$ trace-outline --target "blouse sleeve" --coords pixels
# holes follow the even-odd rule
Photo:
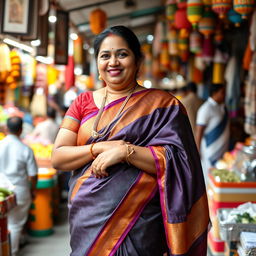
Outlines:
[[[67,111],[61,125],[61,128],[64,128],[72,131],[76,133],[77,133],[80,126],[80,123],[82,119],[82,108],[83,104],[82,95],[79,95],[73,102]]]

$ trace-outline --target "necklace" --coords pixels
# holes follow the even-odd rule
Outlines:
[[[100,109],[99,110],[94,123],[93,125],[93,129],[91,134],[93,138],[97,138],[102,137],[107,133],[108,129],[113,122],[117,119],[118,119],[121,113],[132,95],[135,90],[137,86],[137,85],[133,87],[131,91],[126,97],[126,98],[121,106],[119,110],[113,119],[112,123],[111,121],[105,128],[104,127],[101,133],[97,132],[97,127],[98,125],[104,109],[107,97],[107,88],[106,88],[104,97],[103,98]],[[110,131],[115,127],[118,122],[117,121],[113,127],[112,127]]]

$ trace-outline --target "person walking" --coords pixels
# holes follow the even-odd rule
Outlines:
[[[69,208],[69,218],[71,237],[71,256],[115,255],[120,256],[161,256],[165,253],[172,255],[181,255],[206,256],[207,246],[207,233],[209,222],[209,213],[205,185],[199,156],[186,112],[179,100],[169,93],[161,90],[143,88],[137,82],[137,77],[143,57],[138,39],[131,30],[123,26],[115,26],[107,29],[98,35],[94,42],[94,49],[99,75],[107,87],[82,93],[74,100],[66,114],[56,139],[52,156],[53,167],[62,170],[73,171],[70,183]]]
[[[213,167],[215,163],[219,160],[228,149],[230,137],[228,111],[224,104],[225,100],[225,86],[222,84],[211,84],[209,92],[210,96],[207,100],[199,109],[197,115],[196,138],[196,143],[199,151],[201,155],[202,164],[204,172],[205,177],[206,181],[207,179],[209,168]]]
[[[22,132],[22,126],[23,120],[19,117],[11,117],[7,119],[7,135],[4,139],[0,141],[0,172],[4,174],[11,182],[14,186],[14,192],[16,196],[17,206],[8,213],[8,226],[11,236],[11,244],[12,256],[16,256],[19,248],[19,243],[22,230],[27,219],[29,210],[31,203],[31,199],[35,196],[35,192],[37,180],[38,167],[37,166],[32,149],[31,149],[20,140],[20,136]]]

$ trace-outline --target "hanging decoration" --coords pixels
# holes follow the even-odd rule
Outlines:
[[[78,36],[78,38],[77,39],[73,41],[74,45],[74,52],[73,57],[74,55],[74,60],[75,64],[80,65],[84,64],[83,63],[83,40],[82,36]]]
[[[186,9],[178,9],[175,14],[175,27],[178,29],[184,29],[189,30],[191,28],[191,24],[187,18],[187,14]]]
[[[189,39],[189,48],[190,52],[191,52],[195,54],[197,54],[201,52],[202,50],[202,39],[203,41],[202,35],[197,31],[195,30],[191,32]]]
[[[105,12],[99,8],[97,8],[91,12],[89,16],[90,26],[92,33],[96,35],[103,31],[105,29],[107,21],[107,16]]]
[[[242,16],[234,10],[232,9],[231,8],[228,12],[228,20],[234,24],[235,24],[236,27],[239,27],[241,22],[242,22]]]
[[[199,32],[203,34],[207,38],[214,33],[215,29],[215,17],[213,12],[209,10],[207,11],[205,11],[203,16],[201,20],[199,21],[198,28]]]
[[[242,15],[242,19],[247,19],[248,15],[250,15],[253,10],[254,10],[255,6],[255,0],[233,0],[233,7],[236,12]]]
[[[169,45],[168,43],[169,49],[169,54],[172,55],[178,55],[179,50],[178,49],[178,36],[177,31],[176,29],[172,29],[168,31],[168,39]]]
[[[206,64],[208,64],[213,61],[214,47],[213,42],[211,37],[206,37],[204,38],[203,47],[203,60],[204,60]]]
[[[188,60],[189,56],[189,34],[187,30],[183,29],[181,29],[179,33],[178,41],[179,55],[182,61],[185,62]]]
[[[183,9],[187,7],[187,0],[176,0],[177,7],[180,9]]]
[[[163,41],[162,44],[160,55],[160,62],[161,66],[165,69],[168,69],[169,67],[169,56],[168,45],[168,41]]]
[[[202,17],[204,8],[202,0],[188,0],[187,5],[187,17],[191,24],[192,24],[193,28],[197,28],[196,27],[198,23]]]
[[[228,19],[231,23],[235,24],[236,27],[239,27],[241,22],[242,22],[242,18],[241,14],[240,14],[232,9],[231,8],[228,12]]]
[[[218,14],[220,19],[224,19],[227,14],[228,10],[232,8],[232,0],[212,0],[212,10],[216,13]]]
[[[167,0],[166,5],[166,17],[169,23],[172,24],[173,24],[174,20],[175,13],[177,9],[176,1],[174,0]]]

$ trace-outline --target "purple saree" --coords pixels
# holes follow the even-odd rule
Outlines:
[[[207,248],[207,233],[209,221],[208,207],[206,193],[199,155],[197,151],[190,125],[184,108],[177,99],[168,93],[154,89],[134,93],[125,108],[116,126],[102,138],[94,140],[90,135],[97,110],[93,110],[85,115],[79,109],[84,96],[80,95],[67,113],[62,125],[63,128],[71,129],[78,133],[78,144],[88,144],[103,140],[123,140],[139,146],[149,147],[154,157],[157,170],[157,177],[153,177],[133,166],[123,163],[115,165],[108,169],[109,176],[102,179],[97,179],[91,175],[90,163],[83,167],[74,171],[70,183],[69,218],[70,224],[72,256],[162,256],[165,251],[169,255],[190,256],[205,256]],[[100,130],[111,121],[125,98],[122,98],[106,106],[100,123]]]

